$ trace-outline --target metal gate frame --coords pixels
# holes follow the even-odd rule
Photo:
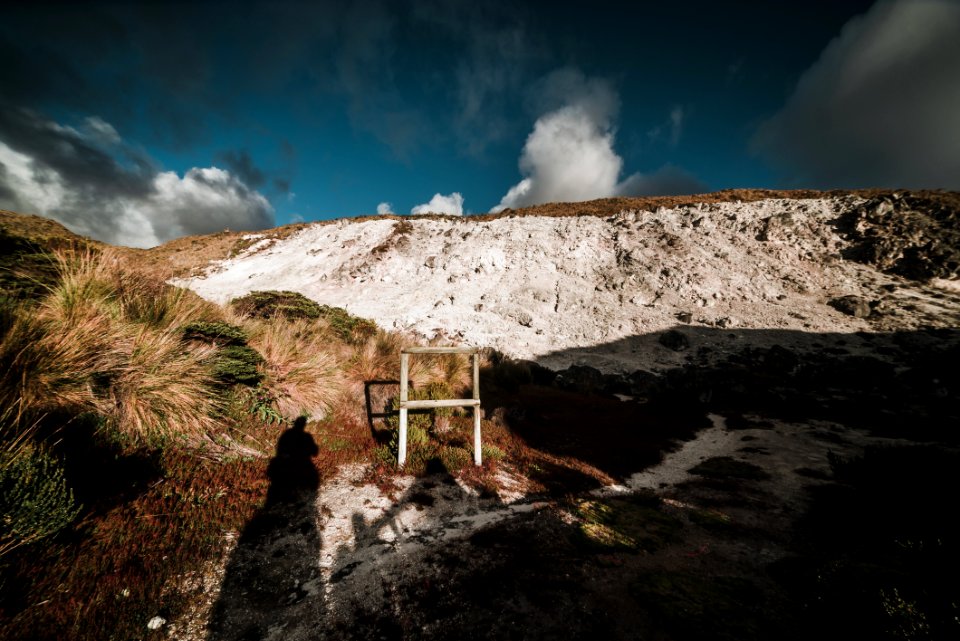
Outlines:
[[[437,347],[413,347],[402,349],[400,353],[400,392],[399,411],[400,415],[398,457],[398,465],[402,467],[405,463],[406,451],[408,410],[449,407],[472,407],[474,427],[474,463],[478,466],[482,465],[481,454],[481,430],[479,376],[479,349],[467,347]],[[473,399],[408,400],[409,377],[409,359],[411,354],[472,354]]]

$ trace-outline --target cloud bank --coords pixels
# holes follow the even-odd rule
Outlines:
[[[27,213],[36,213],[58,220],[74,232],[110,243],[138,247],[150,247],[180,236],[210,233],[225,229],[250,230],[274,226],[274,211],[266,198],[229,171],[215,167],[190,169],[181,177],[174,172],[160,170],[146,154],[123,141],[112,125],[96,117],[89,118],[78,128],[63,126],[23,109],[0,110],[0,207]]]
[[[378,215],[386,215],[393,214],[392,205],[388,202],[382,202],[377,205],[376,211]]]
[[[857,187],[960,188],[960,3],[943,0],[899,0],[879,2],[863,15],[851,20],[824,50],[818,61],[803,74],[783,109],[760,126],[752,142],[754,149],[773,162],[789,184],[822,187]]]
[[[566,69],[555,72],[546,78],[540,92],[540,105],[550,109],[537,120],[524,146],[518,163],[523,179],[508,190],[492,212],[550,202],[573,202],[613,196],[670,193],[679,194],[703,191],[703,184],[685,172],[670,165],[648,175],[634,174],[620,181],[624,161],[614,150],[614,126],[619,107],[619,98],[607,81],[587,78],[577,70]],[[684,113],[671,114],[678,137]]]
[[[464,198],[458,191],[445,196],[437,192],[429,202],[415,206],[411,210],[411,214],[418,214],[433,213],[463,216],[463,206]]]

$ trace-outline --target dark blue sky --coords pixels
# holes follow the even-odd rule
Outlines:
[[[223,2],[98,4],[30,2],[0,10],[0,206],[49,215],[79,231],[115,242],[148,245],[184,234],[374,213],[382,202],[399,214],[434,199],[430,208],[468,213],[551,200],[579,200],[608,195],[711,191],[731,187],[960,187],[960,4],[952,0],[782,2],[474,2],[252,3]]]

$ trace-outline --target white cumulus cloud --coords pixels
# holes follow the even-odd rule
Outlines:
[[[212,233],[226,229],[237,230],[257,229],[272,225],[272,208],[264,195],[250,189],[236,177],[224,169],[211,167],[207,168],[191,168],[182,178],[174,172],[160,172],[154,179],[154,191],[146,199],[128,204],[129,210],[146,219],[160,242],[185,235]]]
[[[8,110],[0,116],[0,207],[44,215],[59,221],[75,232],[114,244],[141,247],[150,247],[180,236],[210,233],[223,230],[253,230],[273,226],[274,212],[268,200],[229,171],[215,167],[189,169],[183,176],[171,171],[159,171],[151,159],[123,141],[112,126],[98,117],[88,117],[80,128],[63,126],[25,110]]]
[[[782,110],[761,125],[753,140],[753,148],[771,160],[789,184],[820,187],[855,187],[960,188],[960,2],[948,0],[897,0],[877,2],[868,12],[849,21],[812,66],[801,77]]]
[[[463,216],[463,206],[464,198],[458,191],[445,196],[437,192],[429,202],[415,206],[411,210],[411,214],[418,214],[433,213]]]
[[[663,193],[666,186],[681,190],[672,193],[688,193],[701,190],[702,185],[687,173],[675,168],[664,168],[648,175],[634,174],[620,181],[624,162],[614,149],[614,123],[619,107],[619,98],[606,81],[587,78],[577,70],[556,71],[545,80],[543,91],[543,106],[559,105],[537,119],[521,153],[519,167],[524,178],[508,190],[492,212],[550,202],[573,202],[620,195]],[[671,113],[672,135],[678,139],[683,121],[683,109],[676,109]],[[677,180],[681,175],[689,180]],[[665,184],[661,178],[669,179]]]
[[[384,215],[393,214],[392,205],[388,202],[382,202],[377,205],[376,211],[378,215]]]

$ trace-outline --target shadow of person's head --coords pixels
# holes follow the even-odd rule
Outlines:
[[[269,464],[268,475],[271,484],[268,492],[267,505],[283,502],[288,502],[306,493],[314,493],[319,486],[319,475],[312,459],[319,453],[319,449],[312,435],[306,431],[306,417],[300,416],[279,437],[276,448],[276,454]]]

